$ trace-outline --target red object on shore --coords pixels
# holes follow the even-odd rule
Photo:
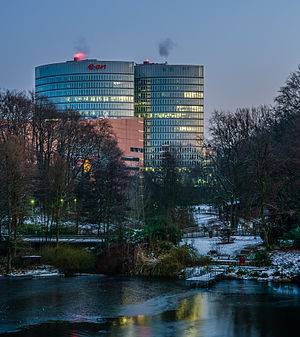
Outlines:
[[[245,263],[245,257],[240,257],[239,259],[239,263]]]

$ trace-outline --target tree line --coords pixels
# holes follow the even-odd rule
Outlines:
[[[54,105],[47,101],[35,102],[33,96],[22,93],[8,91],[0,93],[0,233],[4,232],[8,234],[9,270],[12,249],[16,250],[16,244],[18,229],[24,225],[24,221],[31,216],[33,221],[38,221],[45,231],[55,233],[57,245],[59,241],[60,226],[62,219],[73,221],[78,226],[79,221],[86,222],[91,221],[102,226],[101,231],[105,233],[109,231],[110,224],[121,219],[125,210],[126,191],[124,187],[128,182],[129,176],[125,166],[121,159],[122,153],[118,147],[116,137],[113,133],[110,124],[105,120],[97,120],[91,123],[86,120],[81,120],[79,114],[73,111],[58,112]]]
[[[300,66],[297,71],[291,74],[286,83],[279,91],[279,95],[275,98],[273,106],[263,106],[239,109],[232,112],[214,111],[210,123],[211,145],[214,153],[210,157],[211,164],[209,168],[211,177],[206,189],[206,200],[215,206],[219,211],[220,218],[231,228],[236,228],[241,218],[253,223],[257,230],[261,234],[267,246],[273,243],[286,232],[299,226],[300,212],[300,92]]]
[[[118,146],[116,137],[108,121],[103,119],[90,121],[84,119],[75,111],[58,111],[54,104],[43,98],[35,101],[34,96],[23,92],[3,91],[0,95],[0,236],[6,234],[9,271],[11,267],[11,257],[16,255],[18,234],[27,222],[34,223],[42,235],[55,235],[57,246],[63,225],[68,222],[77,233],[80,225],[91,224],[97,227],[98,235],[104,236],[106,249],[112,240],[123,240],[129,223],[135,222],[133,227],[142,227],[148,223],[152,238],[159,234],[178,239],[182,222],[186,224],[193,223],[191,215],[187,210],[192,198],[192,183],[187,172],[178,169],[175,152],[168,148],[164,149],[163,166],[158,169],[131,174],[122,160],[122,153]]]

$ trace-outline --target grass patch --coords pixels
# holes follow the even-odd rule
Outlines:
[[[90,272],[94,271],[95,267],[95,258],[93,254],[85,250],[76,248],[66,247],[60,247],[56,248],[47,248],[42,251],[42,258],[44,262],[49,264],[57,268],[61,271],[70,274],[78,272]]]
[[[142,251],[138,254],[137,261],[133,270],[132,274],[139,276],[143,276],[157,278],[176,278],[178,272],[186,267],[189,267],[197,265],[205,265],[210,263],[211,259],[206,257],[199,257],[196,251],[192,247],[186,246],[182,246],[180,247],[175,247],[170,250],[169,253],[161,255],[156,259],[152,259],[146,256]]]

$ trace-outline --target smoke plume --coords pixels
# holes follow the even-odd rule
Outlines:
[[[166,38],[166,39],[160,42],[159,45],[159,55],[162,56],[168,57],[170,52],[174,46],[175,45],[174,43],[170,38]]]
[[[81,53],[86,54],[86,57],[89,53],[89,48],[87,44],[86,39],[83,37],[79,38],[75,43],[75,45],[74,47],[75,53]]]

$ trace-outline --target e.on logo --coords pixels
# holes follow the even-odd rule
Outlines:
[[[106,69],[106,65],[97,65],[91,64],[87,67],[91,70],[94,69],[98,70],[101,69],[99,70]]]

